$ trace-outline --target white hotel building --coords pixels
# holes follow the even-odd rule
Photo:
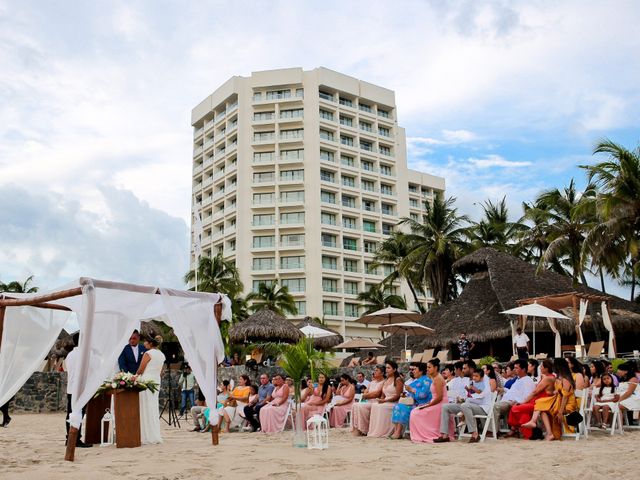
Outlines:
[[[235,260],[247,293],[263,282],[276,280],[287,287],[296,300],[300,318],[307,316],[324,317],[329,325],[342,331],[347,336],[378,336],[377,330],[354,323],[360,312],[357,294],[380,282],[389,273],[389,268],[370,269],[376,247],[403,217],[421,218],[424,202],[444,193],[445,179],[407,168],[405,130],[398,126],[394,92],[390,90],[323,68],[308,71],[292,68],[252,73],[250,77],[233,76],[192,110],[192,124],[194,131],[193,169],[193,193],[203,221],[202,255],[212,256],[221,251],[225,257]],[[403,284],[394,288],[413,306],[413,297]],[[192,269],[196,261],[191,253]]]

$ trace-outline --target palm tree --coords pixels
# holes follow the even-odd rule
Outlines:
[[[419,308],[421,313],[425,313],[425,309],[419,300],[418,301],[416,286],[422,291],[420,285],[419,274],[412,265],[402,271],[400,267],[403,260],[407,255],[411,249],[408,236],[404,232],[394,231],[385,241],[380,244],[375,254],[375,260],[372,266],[374,268],[384,265],[390,264],[394,267],[392,272],[382,281],[382,285],[390,285],[397,280],[405,280],[412,293],[415,305]]]
[[[411,231],[408,235],[408,241],[412,248],[399,265],[402,272],[414,268],[419,272],[422,283],[426,283],[431,290],[436,304],[443,304],[449,297],[453,278],[452,265],[459,258],[466,248],[464,237],[466,229],[462,226],[462,222],[468,222],[468,218],[463,215],[458,215],[457,209],[453,207],[455,197],[444,200],[438,196],[434,198],[433,204],[425,203],[425,220],[423,224],[410,218],[403,218],[401,222],[408,225]]]
[[[22,284],[18,281],[13,281],[6,284],[0,282],[0,292],[26,293],[36,293],[39,289],[38,287],[30,285],[33,279],[33,275],[30,275]]]
[[[399,295],[385,293],[383,284],[379,284],[377,285],[372,285],[369,290],[358,294],[358,300],[364,303],[363,307],[365,310],[364,315],[386,308],[390,306],[395,308],[406,309],[406,301]]]
[[[233,261],[224,259],[222,253],[218,253],[215,257],[200,257],[197,272],[198,291],[224,293],[233,299],[241,293],[243,288],[239,272]],[[195,280],[196,276],[195,270],[191,270],[185,275],[184,279],[185,283],[190,283]],[[195,290],[193,286],[190,290]]]
[[[523,231],[525,227],[521,222],[510,222],[508,218],[508,209],[506,203],[506,196],[500,201],[494,204],[490,199],[482,203],[483,213],[483,218],[478,222],[473,222],[467,231],[467,235],[474,249],[484,247],[491,247],[497,250],[507,253],[514,253],[518,245],[516,239],[517,235]]]
[[[606,139],[597,144],[594,150],[594,154],[602,153],[608,155],[608,159],[594,165],[581,166],[588,171],[588,177],[600,190],[596,200],[598,222],[587,237],[586,245],[593,251],[600,253],[608,252],[609,256],[617,258],[617,269],[622,270],[627,265],[625,276],[628,283],[631,287],[631,301],[635,296],[635,287],[640,276],[640,146],[631,150]],[[612,268],[616,262],[614,259],[607,267]]]
[[[249,302],[253,302],[250,308],[253,311],[257,311],[263,308],[267,308],[283,316],[287,314],[293,315],[297,315],[298,311],[296,306],[294,297],[289,292],[287,286],[279,286],[276,280],[270,283],[260,283],[257,292],[253,292],[247,295],[246,300]]]

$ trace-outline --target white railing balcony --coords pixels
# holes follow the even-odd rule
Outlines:
[[[200,127],[194,131],[194,137],[196,137],[200,135],[204,132],[204,127]]]
[[[204,148],[203,144],[194,148],[194,153],[193,151],[194,156],[199,154],[203,152]]]
[[[280,140],[289,141],[298,140],[302,140],[304,136],[303,133],[295,133],[281,132],[279,136]]]
[[[284,242],[280,242],[280,247],[284,248],[295,247],[304,247],[305,242],[303,241],[288,241]]]
[[[300,162],[304,161],[304,157],[302,153],[295,155],[281,155],[280,158],[280,162],[285,162],[283,163],[290,162]]]
[[[205,187],[206,187],[212,184],[213,182],[213,177],[208,177],[202,182],[202,186]]]
[[[212,203],[213,199],[212,195],[203,199],[202,204],[203,207],[208,205]]]
[[[225,194],[225,190],[223,189],[215,192],[213,196],[213,199],[217,199],[224,196]]]
[[[193,173],[194,175],[200,173],[204,168],[203,162],[199,164],[195,164],[193,168]]]
[[[225,173],[225,170],[220,170],[216,172],[215,172],[213,176],[213,179],[216,180],[220,178],[224,177]]]
[[[272,133],[271,134],[261,135],[258,136],[254,135],[253,140],[254,143],[269,143],[274,141],[275,139],[275,135],[276,134]]]

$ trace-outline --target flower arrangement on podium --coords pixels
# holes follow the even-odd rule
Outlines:
[[[158,383],[152,380],[144,380],[139,378],[133,374],[125,372],[118,372],[113,378],[105,380],[95,393],[94,397],[107,393],[118,393],[117,390],[126,390],[141,391],[148,390],[152,393],[158,391]]]

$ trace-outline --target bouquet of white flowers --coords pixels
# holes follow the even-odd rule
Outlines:
[[[150,380],[139,379],[137,376],[126,372],[118,372],[113,378],[105,380],[99,388],[94,396],[97,396],[115,390],[130,390],[139,391],[148,390],[153,393],[158,390],[158,386],[157,382]]]

